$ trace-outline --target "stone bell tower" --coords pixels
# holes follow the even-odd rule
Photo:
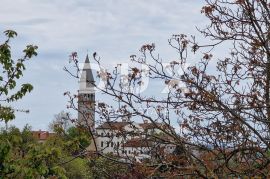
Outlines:
[[[87,54],[84,64],[79,82],[78,101],[78,120],[79,124],[89,126],[94,130],[95,124],[95,99],[94,78],[92,73],[92,69],[91,69],[88,55]]]

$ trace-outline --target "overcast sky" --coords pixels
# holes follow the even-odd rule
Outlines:
[[[0,29],[1,33],[7,29],[12,29],[18,32],[19,36],[12,42],[13,58],[19,58],[23,49],[27,44],[34,44],[39,46],[38,52],[38,56],[27,64],[27,69],[22,82],[28,82],[34,85],[34,91],[15,105],[19,108],[26,109],[30,109],[30,114],[17,113],[17,119],[10,123],[22,128],[27,122],[35,129],[47,129],[48,124],[52,121],[54,115],[66,109],[67,99],[62,95],[66,91],[71,91],[75,92],[78,88],[78,81],[63,71],[63,66],[68,65],[68,55],[73,51],[77,51],[80,59],[83,62],[88,50],[90,55],[96,51],[107,65],[115,64],[121,62],[127,62],[131,54],[137,54],[141,45],[154,42],[158,50],[162,57],[169,60],[172,56],[173,50],[169,48],[167,40],[173,34],[178,34],[183,33],[191,35],[198,35],[195,26],[202,27],[207,23],[206,19],[200,12],[204,0],[90,0],[2,0],[0,8]],[[105,97],[98,93],[97,98],[100,100]],[[3,40],[3,33],[0,39]]]

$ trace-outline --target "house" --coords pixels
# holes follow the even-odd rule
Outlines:
[[[160,153],[164,154],[173,152],[175,148],[175,145],[169,144],[168,140],[165,136],[160,129],[159,129],[154,125],[158,125],[159,127],[164,126],[160,123],[153,125],[146,120],[142,123],[137,123],[133,121],[128,121],[124,120],[119,122],[115,121],[111,122],[106,122],[102,124],[96,128],[96,136],[95,141],[97,146],[97,150],[102,153],[110,153],[114,155],[129,158],[134,158],[138,161],[148,158],[154,158],[155,154]]]
[[[32,131],[32,134],[35,139],[42,143],[46,141],[49,137],[55,136],[55,133],[51,133],[47,131],[44,131],[41,130],[37,131]]]

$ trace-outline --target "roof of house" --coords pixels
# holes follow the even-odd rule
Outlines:
[[[147,140],[140,138],[134,138],[127,141],[127,142],[123,144],[123,147],[132,147],[136,148],[141,147],[149,147],[153,146],[153,142],[149,140]]]
[[[116,121],[108,121],[110,122],[105,122],[96,128],[97,129],[104,129],[119,130],[123,130],[124,127],[130,124],[134,124],[133,122],[129,121],[120,121],[122,122]],[[167,129],[169,128],[168,125],[165,125],[161,123],[144,122],[142,123],[138,123],[138,124],[141,128],[145,130],[161,128],[162,129]]]
[[[43,131],[39,130],[40,131],[32,131],[32,133],[33,137],[39,140],[46,140],[50,137],[55,135],[55,133],[51,133],[47,131]]]
[[[140,126],[145,130],[150,129],[154,129],[158,127],[161,127],[163,125],[160,123],[155,123],[155,124],[151,122],[152,123],[139,123]]]
[[[117,130],[121,130],[127,125],[131,124],[131,122],[119,122],[115,121],[113,122],[106,122],[97,127],[96,129],[110,129]]]

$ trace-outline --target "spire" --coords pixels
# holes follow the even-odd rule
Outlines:
[[[85,60],[85,63],[90,63],[88,55],[88,53]]]
[[[85,71],[86,76],[85,80],[86,78],[86,82],[94,82],[94,79],[91,67],[90,68],[90,63],[89,59],[88,54],[87,54],[84,65],[83,69],[83,73]],[[82,75],[83,77],[83,74]]]
[[[95,80],[94,79],[91,67],[90,66],[90,61],[88,55],[89,54],[87,54],[84,64],[81,75],[80,80],[80,90],[84,90],[83,91],[87,90],[87,88],[89,88],[93,87],[93,84]]]

